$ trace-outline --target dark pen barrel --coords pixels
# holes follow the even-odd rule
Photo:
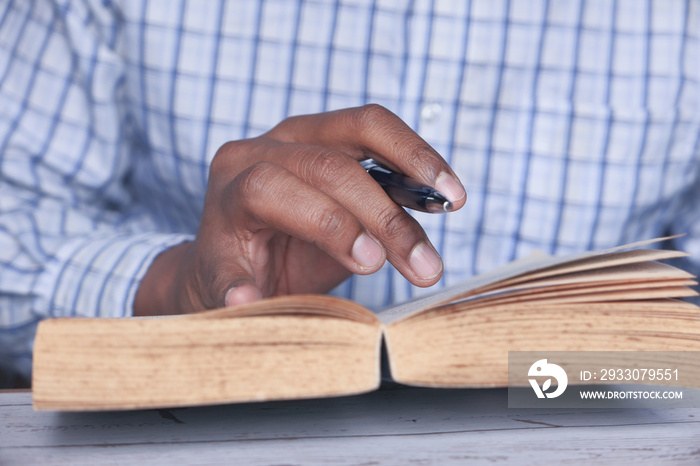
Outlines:
[[[429,187],[423,185],[417,181],[409,177],[392,171],[372,161],[368,161],[362,164],[368,173],[384,190],[391,199],[398,204],[414,210],[431,213],[442,213],[452,211],[452,204],[439,192]]]

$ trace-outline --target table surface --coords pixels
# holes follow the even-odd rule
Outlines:
[[[370,465],[393,464],[590,464],[700,464],[700,408],[616,409],[599,410],[555,409],[508,409],[506,389],[451,390],[390,387],[365,395],[317,400],[303,400],[142,411],[76,413],[36,412],[31,408],[31,392],[0,392],[0,465],[61,464],[251,464],[288,465],[305,464]]]

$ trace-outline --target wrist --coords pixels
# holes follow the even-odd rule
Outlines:
[[[180,296],[184,290],[181,277],[183,276],[182,270],[185,259],[192,245],[192,242],[184,242],[161,252],[154,260],[148,269],[140,284],[135,297],[133,315],[138,316],[181,314],[189,311],[183,307],[183,300]]]

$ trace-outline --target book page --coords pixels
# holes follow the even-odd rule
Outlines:
[[[261,316],[288,315],[314,315],[339,318],[370,324],[378,323],[376,316],[366,308],[352,301],[346,299],[328,295],[312,294],[301,294],[268,298],[251,303],[244,304],[232,307],[209,310],[187,315],[188,318],[221,319]]]
[[[613,248],[597,251],[589,251],[560,256],[551,256],[539,251],[486,273],[447,287],[435,293],[392,306],[377,313],[378,317],[385,325],[403,319],[420,312],[448,302],[466,297],[486,289],[495,289],[502,282],[508,280],[510,284],[529,279],[529,274],[573,262],[581,262],[585,259],[595,258],[597,267],[609,266],[627,262],[628,258],[617,253],[624,250],[638,248],[646,245],[665,241],[676,236],[652,239],[628,244]],[[646,252],[636,251],[630,255],[637,262],[661,258],[659,252],[655,250],[647,250]],[[605,261],[597,258],[606,255],[611,255],[613,259],[610,264],[605,265]],[[678,253],[670,252],[668,257],[675,257]],[[516,277],[521,277],[517,280],[509,281]],[[577,264],[577,269],[582,264]]]
[[[532,302],[553,297],[559,298],[580,297],[590,302],[601,301],[601,296],[609,300],[609,293],[618,291],[629,293],[625,299],[648,299],[642,296],[644,290],[665,290],[659,294],[655,292],[655,296],[663,295],[665,297],[695,296],[699,294],[688,287],[697,286],[698,281],[683,279],[671,279],[652,281],[645,280],[639,281],[622,281],[592,283],[588,282],[572,284],[561,284],[542,287],[523,288],[515,290],[511,288],[476,295],[475,297],[452,301],[435,308],[428,314],[433,315],[442,310],[450,308],[462,310],[501,304],[507,302]]]
[[[541,252],[536,252],[504,266],[447,287],[435,293],[392,306],[377,313],[380,320],[386,325],[421,311],[452,300],[460,296],[466,295],[485,286],[505,280],[527,272],[550,266],[567,259],[560,257],[554,257]]]

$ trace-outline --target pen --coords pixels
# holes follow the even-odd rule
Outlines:
[[[400,205],[414,210],[431,213],[443,213],[453,211],[453,205],[443,194],[436,190],[422,184],[416,180],[404,175],[394,172],[378,163],[372,159],[367,159],[360,163],[367,172],[384,190],[393,201]]]

